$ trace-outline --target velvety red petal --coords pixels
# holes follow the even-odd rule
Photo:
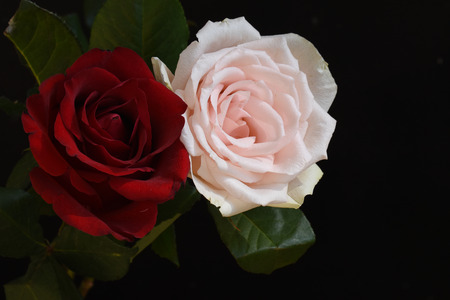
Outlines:
[[[77,107],[81,106],[83,107],[88,98],[91,101],[97,100],[90,97],[94,91],[100,95],[120,83],[117,77],[104,69],[96,68],[90,68],[92,69],[83,70],[73,76],[70,80],[66,81],[64,85],[65,91],[65,95],[60,104],[60,111],[62,119],[65,125],[70,131],[74,135],[81,141],[83,140],[82,134],[79,123],[77,112]]]
[[[145,62],[137,53],[130,49],[119,47],[112,51],[105,51],[98,49],[92,49],[80,57],[66,72],[67,76],[72,76],[80,71],[88,68],[97,67],[104,68],[117,76],[122,82],[130,78],[154,78],[153,75]]]
[[[154,159],[158,163],[153,166],[156,171],[155,175],[162,176],[162,177],[171,178],[175,181],[185,182],[188,173],[190,169],[189,155],[185,147],[181,141],[177,140],[167,149],[156,157]]]
[[[141,88],[146,92],[147,96],[150,117],[152,130],[152,147],[154,152],[158,153],[162,151],[172,144],[175,140],[179,139],[180,134],[185,122],[182,116],[186,109],[186,104],[174,93],[169,90],[163,85],[155,81],[147,82],[141,79]]]
[[[45,105],[41,104],[36,108],[40,108],[40,116],[49,116],[48,114],[54,109],[59,107],[59,102],[63,99],[64,95],[64,86],[65,76],[62,74],[57,74],[42,82],[39,88],[39,92],[42,96],[45,103]],[[32,110],[32,108],[27,105],[27,109]]]
[[[114,112],[119,113],[130,121],[130,132],[128,141],[128,144],[132,144],[138,129],[144,129],[147,133],[147,140],[151,142],[151,122],[149,114],[148,99],[149,95],[145,94],[143,90],[140,89],[140,80],[130,79],[117,86],[104,94],[100,100],[96,110],[95,119],[104,114]],[[99,126],[94,119],[93,113],[91,113],[89,118],[91,127],[98,128]],[[98,130],[107,136],[111,135],[103,130]],[[147,145],[150,149],[151,144]]]
[[[148,172],[153,169],[149,167],[127,168],[119,168],[112,166],[106,165],[100,162],[94,160],[90,157],[80,151],[80,150],[76,144],[73,137],[69,131],[65,127],[63,123],[59,114],[58,115],[55,122],[55,137],[60,143],[66,147],[66,151],[69,156],[76,157],[80,161],[88,166],[96,169],[99,171],[115,176],[120,176],[129,175],[134,173],[138,171]]]
[[[69,175],[70,181],[73,187],[80,192],[85,194],[88,195],[96,195],[97,193],[93,187],[87,182],[73,169],[69,169]]]
[[[113,177],[109,180],[111,188],[126,198],[135,201],[152,201],[158,203],[164,202],[173,198],[181,183],[185,181],[190,167],[189,156],[183,144],[179,140],[164,152],[155,157],[157,164],[154,168],[155,170],[149,179],[145,180],[138,180],[133,178],[119,177]]]
[[[150,142],[151,138],[151,129],[146,96],[143,91],[139,89],[137,80],[132,79],[126,81],[104,94],[98,105],[97,114],[97,118],[104,114],[112,112],[119,113],[125,119],[129,119],[129,138],[125,142],[131,145],[136,129],[136,120],[141,122],[138,123],[147,131],[147,137]],[[99,125],[91,120],[92,126],[99,127]],[[121,99],[120,103],[114,103],[113,99]],[[108,132],[107,136],[111,136]]]
[[[78,173],[81,177],[90,182],[98,183],[105,182],[109,177],[109,175],[104,173],[101,173],[94,169],[96,171],[88,170],[77,170]]]
[[[107,131],[101,127],[96,118],[96,112],[98,105],[98,100],[97,103],[89,106],[89,108],[83,109],[81,118],[82,120],[81,125],[85,140],[89,143],[95,144],[99,144],[107,146],[107,149],[110,154],[118,158],[129,157],[130,152],[130,146],[121,140],[117,140],[113,139]]]
[[[65,76],[62,74],[55,74],[42,82],[39,87],[39,91],[41,94],[45,94],[57,96],[58,95],[54,95],[55,92],[60,92],[57,90],[55,90],[55,84],[56,86],[59,82],[63,82],[65,80]]]
[[[126,169],[131,167],[132,169],[141,171],[142,172],[150,172],[154,169],[148,165],[141,165],[135,166],[134,163],[138,158],[134,158],[130,160],[124,160],[118,159],[111,155],[111,154],[103,145],[99,145],[92,143],[86,144],[86,152],[88,152],[91,159],[96,159],[96,161],[110,167],[119,168],[124,168]]]
[[[46,172],[53,176],[58,176],[64,174],[68,167],[68,165],[66,161],[57,150],[52,142],[48,136],[46,132],[43,132],[36,123],[28,114],[24,113],[22,116],[22,122],[25,132],[29,134],[28,136],[30,148],[36,161]]]
[[[133,237],[140,238],[144,237],[155,225],[157,217],[157,204],[150,202],[131,202],[131,203],[117,210],[111,211],[101,215],[100,217],[114,230],[113,234],[115,237],[117,233],[131,240]]]
[[[63,74],[58,74],[49,78],[43,82],[39,88],[41,94],[31,95],[27,100],[26,105],[28,113],[41,129],[45,131],[52,127],[53,118],[57,111],[59,106],[59,103],[64,96],[63,82],[65,78]]]
[[[174,182],[172,179],[168,178],[152,176],[150,179],[144,180],[140,180],[122,177],[112,177],[110,180],[110,184],[111,188],[126,198],[133,201],[152,201],[156,203],[161,203],[170,199],[174,197],[173,185],[174,187]]]
[[[91,235],[98,236],[106,235],[113,232],[109,226],[105,222],[101,220],[84,207],[65,190],[55,179],[39,168],[35,168],[30,173],[31,182],[36,192],[48,203],[52,204],[55,212],[63,221],[72,226]]]

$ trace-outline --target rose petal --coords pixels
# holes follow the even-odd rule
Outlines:
[[[243,46],[248,44],[244,44],[237,47],[231,48],[226,54],[222,56],[215,62],[214,67],[214,72],[211,72],[213,75],[219,71],[230,67],[233,68],[239,68],[242,66],[259,65],[271,68],[277,70],[278,67],[271,57],[267,55],[266,51],[256,50],[244,48]],[[209,55],[214,55],[212,54],[206,54]]]
[[[179,134],[184,125],[184,119],[182,116],[186,109],[186,104],[174,93],[169,92],[165,86],[155,81],[149,84],[149,82],[141,81],[140,88],[145,91],[146,95],[153,95],[147,99],[149,108],[148,112],[150,116],[152,139],[152,152],[156,154],[161,152],[179,139]],[[164,102],[160,100],[164,98]]]
[[[226,19],[222,22],[208,22],[197,34],[198,42],[193,42],[181,53],[175,73],[175,76],[172,85],[175,91],[178,89],[184,89],[191,74],[193,67],[197,62],[202,54],[210,52],[214,52],[224,48],[232,47],[242,43],[248,42],[254,40],[260,39],[261,37],[258,31],[245,20],[242,16],[241,18],[233,19],[234,20]]]
[[[151,59],[155,77],[156,80],[161,83],[165,85],[169,90],[173,91],[173,90],[171,83],[172,79],[173,80],[174,76],[168,67],[157,57],[152,57]]]
[[[256,65],[251,66],[244,66],[240,68],[245,74],[246,78],[250,80],[259,81],[259,80],[264,81],[267,86],[274,92],[282,93],[291,95],[296,96],[297,92],[295,85],[295,79],[290,76],[285,75],[280,72],[264,66]]]
[[[81,104],[74,102],[86,101],[92,93],[94,91],[101,94],[120,83],[117,77],[104,69],[96,68],[90,68],[92,69],[83,70],[73,76],[70,80],[66,81],[64,85],[66,94],[61,102],[60,111],[62,119],[66,127],[76,136],[78,140],[82,141],[83,139],[79,124],[79,121],[77,115],[77,107]]]
[[[132,50],[127,48],[118,47],[111,51],[106,51],[98,49],[93,49],[89,51],[76,60],[74,64],[66,70],[67,77],[71,77],[83,70],[96,67],[99,67],[117,75],[120,81],[124,81],[130,78],[145,78],[154,79],[153,75],[145,62],[137,53]]]
[[[312,195],[314,188],[323,175],[323,173],[319,167],[315,163],[308,168],[299,174],[296,179],[289,183],[289,189],[288,193],[291,198],[297,202],[299,206],[303,204],[304,199],[306,195]]]
[[[205,76],[215,65],[216,61],[231,51],[232,49],[227,48],[213,53],[208,53],[201,56],[193,67],[191,71],[190,77],[186,84],[186,86],[182,88],[185,94],[183,98],[188,107],[192,109],[196,102],[194,99],[198,98],[196,97],[199,86],[202,87],[202,81],[205,81],[205,85],[209,84],[211,77]],[[174,80],[172,84],[175,91],[178,95],[178,89],[176,85],[175,86],[178,75],[175,75]]]
[[[107,161],[118,167],[124,163],[130,164],[137,161],[141,156],[144,151],[148,153],[151,149],[151,129],[147,103],[147,97],[139,87],[138,81],[134,80],[128,80],[118,85],[107,92],[93,104],[89,106],[87,114],[87,125],[84,121],[83,129],[87,139],[87,146],[97,152],[107,151],[105,159],[99,161]],[[99,119],[110,114],[117,114],[125,119],[134,120],[135,124],[126,124],[121,127],[123,132],[123,138],[119,140],[112,136],[112,132],[109,132],[99,124]]]
[[[39,87],[40,95],[31,95],[27,100],[26,106],[28,113],[31,117],[38,125],[42,130],[47,131],[53,127],[52,121],[57,112],[61,100],[64,96],[64,88],[63,84],[65,77],[61,74],[56,74],[41,83]]]
[[[59,114],[58,115],[55,122],[55,137],[60,143],[66,147],[66,151],[69,156],[76,157],[79,161],[83,162],[87,166],[94,168],[102,172],[112,175],[116,176],[120,176],[129,175],[139,171],[148,172],[153,169],[149,167],[127,168],[119,168],[112,166],[106,165],[100,162],[94,160],[83,153],[80,150],[74,141],[73,137],[69,131],[65,127],[63,123]]]
[[[320,160],[327,159],[327,149],[336,125],[336,121],[328,114],[325,111],[319,104],[315,102],[310,116],[308,120],[308,127],[304,137],[304,142],[308,150],[311,155],[311,161],[316,162]]]
[[[132,240],[135,238],[142,238],[154,227],[157,217],[157,204],[149,201],[144,202],[132,202],[127,205],[116,210],[100,213],[99,215],[104,222],[108,224],[112,230],[112,235],[119,239],[123,239],[123,237],[128,240]]]
[[[110,180],[110,184],[111,188],[124,197],[133,201],[151,201],[155,203],[160,203],[174,197],[174,181],[170,178],[166,178],[153,176],[147,180],[140,180],[132,178],[118,177],[112,177]]]
[[[273,172],[282,174],[293,175],[297,174],[303,170],[310,165],[312,160],[312,156],[309,150],[305,144],[300,134],[297,134],[295,138],[287,145],[275,153],[274,164],[270,167],[270,172]]]
[[[291,51],[298,61],[300,70],[306,74],[308,79],[308,83],[315,99],[326,112],[328,110],[334,99],[337,92],[337,86],[329,70],[328,65],[324,60],[313,44],[297,34],[289,33],[291,34],[282,35],[286,40]]]
[[[264,173],[256,172],[231,164],[226,164],[226,169],[222,168],[212,159],[206,156],[200,156],[201,164],[192,172],[217,187],[222,187],[221,183],[215,179],[214,173],[221,173],[227,176],[235,178],[246,183],[256,183],[260,181],[264,177]]]
[[[191,156],[198,156],[204,153],[203,150],[197,141],[196,137],[191,129],[192,125],[192,116],[188,114],[189,112],[184,113],[185,123],[181,133],[180,139],[186,148],[188,152]]]
[[[220,211],[224,216],[228,216],[232,213],[233,207],[239,207],[240,210],[248,210],[258,206],[256,204],[243,201],[238,199],[230,198],[228,194],[225,190],[218,188],[220,185],[216,182],[214,182],[214,178],[211,176],[204,180],[200,177],[196,175],[199,168],[201,164],[200,160],[204,157],[192,157],[191,155],[192,177],[193,181],[197,190],[201,194],[215,206],[220,207]]]
[[[140,180],[135,178],[117,177],[111,177],[109,183],[112,189],[126,198],[135,201],[151,201],[156,203],[160,203],[174,197],[175,193],[179,188],[182,181],[184,181],[189,170],[189,157],[184,147],[181,142],[177,141],[172,146],[155,158],[157,163],[154,167],[155,171],[147,180]]]
[[[249,49],[263,51],[266,55],[260,57],[267,57],[265,61],[272,61],[279,65],[286,65],[294,67],[297,71],[301,70],[298,65],[298,62],[296,58],[292,53],[292,51],[288,44],[286,39],[284,35],[277,35],[273,36],[264,36],[258,40],[249,42],[240,46]]]
[[[48,136],[28,114],[24,113],[22,116],[22,122],[25,132],[29,134],[28,136],[30,148],[37,163],[48,173],[53,176],[58,176],[63,174],[67,170],[68,166],[67,162],[55,147],[52,140]],[[33,99],[29,98],[27,102],[37,100],[41,97],[33,97]]]
[[[53,209],[57,215],[61,217],[64,222],[89,234],[96,236],[106,235],[113,232],[110,227],[84,207],[65,190],[55,179],[39,168],[34,168],[30,173],[30,177],[33,187],[40,196],[47,202],[53,205]]]

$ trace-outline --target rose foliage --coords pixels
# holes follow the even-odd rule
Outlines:
[[[212,215],[220,237],[240,267],[247,271],[266,274],[297,261],[315,241],[314,232],[304,214],[298,208],[312,191],[323,174],[316,162],[327,158],[327,148],[335,127],[335,121],[327,112],[336,95],[336,85],[324,59],[309,41],[293,33],[264,37],[243,18],[207,23],[197,34],[197,40],[188,45],[188,25],[179,0],[119,0],[85,1],[85,20],[78,16],[60,17],[27,0],[22,0],[4,33],[21,56],[35,78],[38,88],[30,87],[29,98],[13,102],[1,95],[0,108],[11,118],[21,118],[30,145],[12,171],[4,187],[0,187],[0,256],[31,259],[27,273],[4,286],[7,299],[81,299],[88,292],[92,279],[116,280],[126,275],[133,258],[151,244],[154,252],[178,265],[174,223],[202,196],[211,203],[205,211]],[[73,274],[87,276],[78,289],[75,285]],[[43,219],[52,219],[51,225],[42,226]]]

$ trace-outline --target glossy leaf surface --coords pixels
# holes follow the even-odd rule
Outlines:
[[[183,9],[178,0],[108,0],[101,8],[92,26],[90,42],[90,48],[96,48],[113,50],[117,46],[130,48],[139,54],[147,63],[150,67],[152,55],[158,57],[173,71],[176,66],[180,52],[186,48],[189,32]]]
[[[36,79],[39,85],[44,80],[53,75],[59,73],[63,73],[82,53],[79,45],[73,33],[59,17],[48,11],[27,0],[22,0],[18,10],[10,21],[4,33],[14,44],[18,51],[24,58]]]
[[[235,258],[237,262],[244,270],[255,273],[262,273],[269,274],[275,270],[285,266],[296,262],[307,250],[315,242],[315,235],[308,221],[301,210],[297,209],[276,208],[270,207],[259,207],[243,213],[230,217],[222,217],[217,208],[211,205],[210,210],[213,216],[222,240]]]

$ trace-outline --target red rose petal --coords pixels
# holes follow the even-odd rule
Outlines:
[[[150,179],[144,180],[139,180],[131,178],[119,177],[113,177],[109,180],[111,188],[126,198],[135,201],[152,201],[156,203],[160,203],[170,199],[174,196],[174,192],[173,187],[174,182],[172,178],[156,177],[152,176]]]
[[[155,81],[149,82],[142,80],[140,87],[149,95],[148,104],[152,130],[152,147],[154,152],[158,153],[162,151],[172,144],[175,140],[179,138],[181,130],[184,125],[184,119],[181,115],[185,112],[187,106],[177,95],[169,90],[163,85]],[[161,99],[165,99],[162,102]]]
[[[131,203],[119,209],[105,213],[100,216],[114,231],[112,234],[116,236],[115,232],[127,238],[132,241],[133,237],[140,238],[144,237],[155,225],[157,217],[157,204],[150,202],[131,202]]]
[[[155,158],[159,163],[154,167],[155,171],[148,180],[138,180],[134,178],[118,177],[112,177],[109,181],[111,188],[126,198],[135,201],[151,201],[159,203],[166,201],[174,197],[175,192],[179,189],[181,182],[184,182],[190,167],[189,156],[183,144],[179,140],[168,149]]]
[[[92,68],[81,71],[73,76],[70,80],[66,81],[64,85],[65,91],[65,95],[60,105],[60,112],[65,126],[76,136],[78,140],[82,141],[83,139],[76,110],[79,104],[74,102],[84,102],[88,99],[92,102],[92,92],[95,91],[100,94],[102,94],[121,82],[114,75],[107,71],[99,68]]]
[[[94,188],[81,177],[75,170],[71,169],[70,168],[69,173],[70,181],[74,188],[80,192],[89,195],[96,195],[97,193]]]
[[[123,123],[125,123],[120,114],[116,113],[106,113],[108,114],[103,114],[98,120],[99,125],[106,131],[107,131],[114,140],[118,140],[122,141],[126,139],[128,134],[127,126]]]
[[[145,62],[137,53],[130,49],[119,47],[112,51],[105,51],[98,49],[92,49],[79,58],[65,73],[70,77],[79,72],[85,69],[96,67],[104,68],[117,76],[122,82],[130,78],[154,78],[153,75]]]
[[[86,109],[86,113],[88,121],[88,126],[83,127],[85,132],[89,137],[93,145],[98,145],[102,146],[107,150],[111,157],[107,159],[117,160],[132,160],[137,161],[145,149],[147,153],[151,148],[151,143],[147,142],[151,139],[151,130],[146,99],[146,95],[139,89],[136,80],[128,80],[105,93],[95,104]],[[111,132],[102,127],[99,122],[104,116],[113,113],[126,120],[122,130],[127,132],[122,132],[123,137],[121,139],[119,136],[113,137]],[[143,140],[141,132],[145,128],[145,137]],[[138,132],[140,138],[135,138]]]
[[[109,175],[104,173],[101,173],[94,169],[92,170],[77,170],[78,174],[84,179],[90,182],[97,183],[105,182],[109,177]]]
[[[48,203],[52,204],[55,212],[64,222],[89,234],[96,236],[106,235],[113,232],[108,225],[84,207],[65,190],[55,179],[39,168],[35,168],[30,172],[30,176],[32,184],[37,193]]]
[[[22,122],[25,132],[30,134],[28,135],[29,140],[30,148],[37,163],[48,173],[53,176],[58,176],[63,174],[68,168],[68,164],[55,147],[53,143],[50,139],[46,133],[41,130],[33,119],[28,115],[24,113],[22,116]]]
[[[97,118],[104,114],[113,112],[120,113],[125,117],[133,121],[137,119],[141,120],[148,132],[151,132],[150,121],[148,114],[147,97],[139,87],[136,80],[132,79],[126,81],[105,93],[99,101],[96,113],[96,118]]]
[[[53,126],[52,121],[57,112],[58,107],[61,100],[64,96],[63,82],[65,78],[63,74],[58,74],[49,78],[42,83],[39,88],[41,94],[35,95],[31,95],[27,100],[26,105],[28,113],[41,129],[46,131]]]
[[[47,106],[41,107],[41,113],[44,113],[40,116],[48,116],[48,112],[49,112],[55,108],[57,108],[60,102],[64,96],[64,86],[63,84],[65,80],[65,76],[62,74],[57,74],[43,81],[39,87],[39,92],[44,98]],[[45,114],[44,111],[48,111]]]
[[[170,178],[175,181],[184,182],[190,169],[190,164],[188,152],[181,141],[177,140],[167,149],[156,157],[154,158],[158,163],[153,166],[155,170],[155,175],[161,176],[165,177]]]
[[[81,123],[84,136],[86,142],[92,144],[99,145],[103,145],[107,146],[107,150],[112,156],[123,159],[127,159],[131,151],[129,145],[122,141],[113,139],[108,132],[99,125],[95,116],[95,112],[98,105],[98,101],[96,104],[89,107],[89,112],[83,111],[83,120]]]
[[[58,113],[55,123],[55,137],[60,143],[66,147],[67,154],[70,156],[75,157],[86,165],[96,169],[99,171],[115,176],[120,176],[129,175],[139,171],[148,172],[153,169],[149,167],[127,168],[118,168],[113,166],[109,166],[102,163],[94,160],[83,153],[79,149],[69,131],[65,127],[63,123],[59,114]]]

